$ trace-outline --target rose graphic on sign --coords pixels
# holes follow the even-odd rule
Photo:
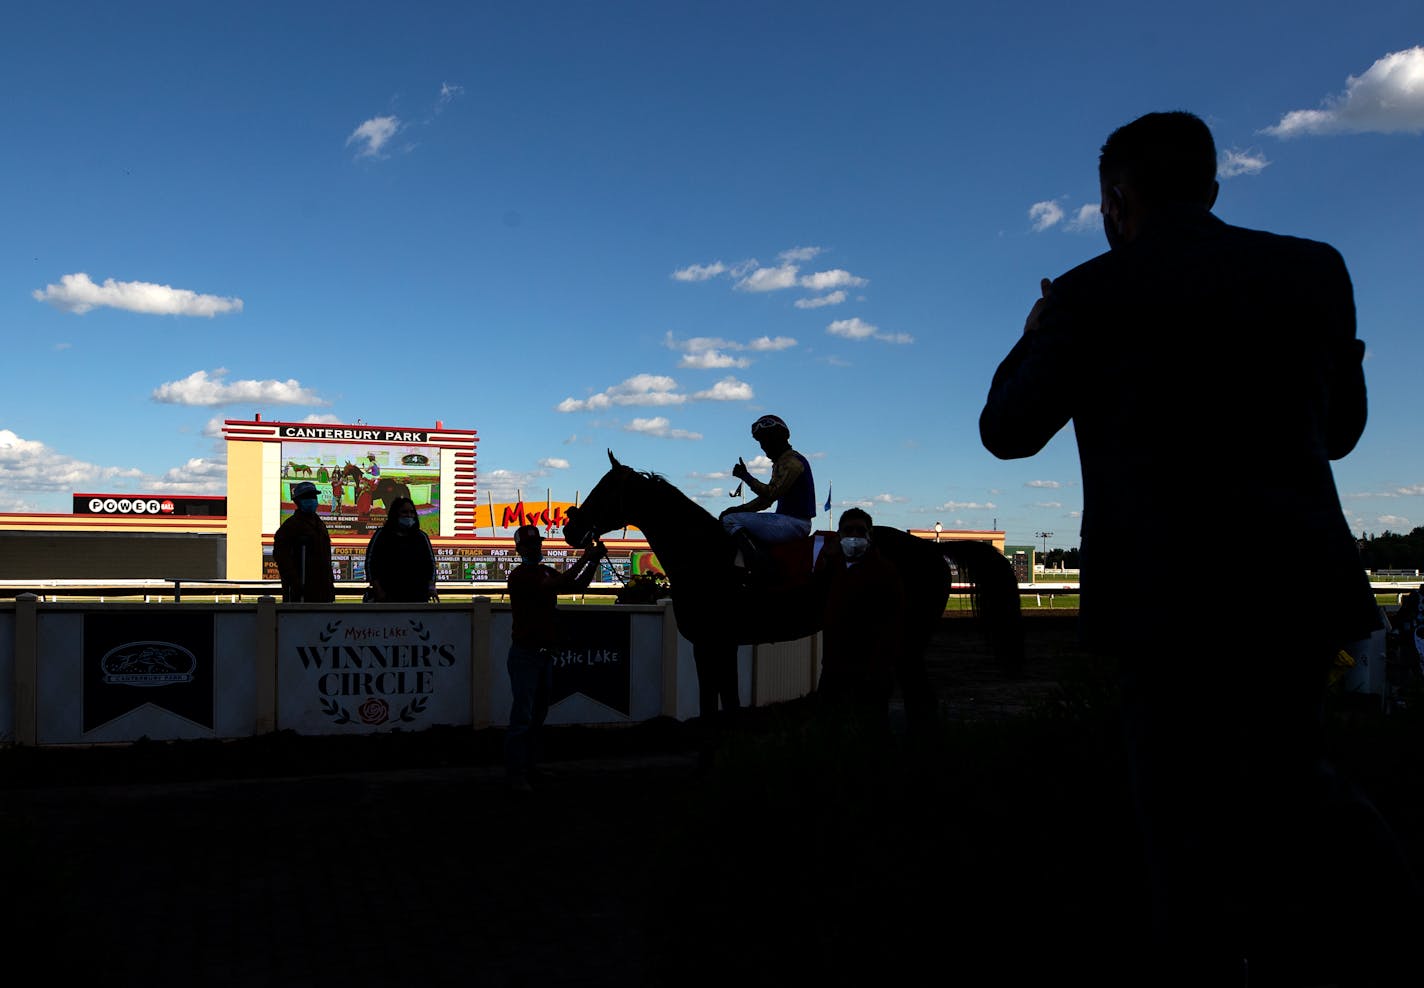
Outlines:
[[[372,698],[362,704],[358,709],[358,714],[362,722],[371,725],[379,725],[389,720],[389,705],[384,699]]]

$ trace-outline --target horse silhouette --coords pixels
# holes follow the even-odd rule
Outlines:
[[[740,706],[735,657],[738,645],[799,639],[813,634],[823,626],[824,603],[809,578],[775,587],[746,588],[736,576],[733,541],[718,519],[662,477],[625,466],[609,451],[610,468],[581,504],[569,510],[562,533],[571,547],[582,548],[604,533],[633,525],[643,532],[671,582],[674,612],[680,633],[692,644],[698,679],[699,713],[708,718]],[[940,624],[956,576],[967,586],[1000,665],[1011,673],[1021,669],[1024,645],[1017,579],[1007,558],[988,542],[935,543],[889,527],[874,526],[871,537],[884,557],[897,569],[905,590],[905,612],[901,651],[894,666],[910,727],[920,728],[934,719],[939,709],[923,658],[930,639]]]
[[[296,463],[292,461],[288,461],[287,467],[289,476],[311,476],[313,472],[313,468],[309,465]]]

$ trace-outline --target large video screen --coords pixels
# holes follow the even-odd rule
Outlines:
[[[318,488],[319,512],[332,535],[362,535],[372,533],[384,524],[389,504],[397,497],[410,497],[416,505],[422,530],[433,536],[440,533],[440,452],[439,447],[391,444],[356,444],[290,441],[281,443],[280,499],[283,522],[296,510],[290,490],[301,481],[311,481]]]

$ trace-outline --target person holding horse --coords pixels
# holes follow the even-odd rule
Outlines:
[[[773,544],[790,542],[809,536],[816,513],[816,496],[812,471],[808,459],[790,446],[788,425],[777,415],[763,415],[752,424],[751,433],[772,463],[772,473],[768,482],[763,483],[751,474],[744,460],[740,458],[732,470],[733,476],[750,487],[756,496],[742,505],[727,508],[718,516],[724,527],[737,544],[745,567],[764,572],[771,567],[759,544]],[[774,505],[775,512],[762,511]]]
[[[573,566],[562,572],[543,563],[543,538],[538,527],[532,524],[518,527],[513,538],[522,563],[510,571],[507,581],[512,621],[511,644],[506,662],[513,698],[505,741],[506,782],[512,792],[531,793],[531,777],[537,768],[539,734],[548,710],[552,686],[554,650],[564,643],[564,633],[557,608],[559,594],[574,594],[588,587],[608,552],[601,541],[593,539]]]
[[[1368,637],[1379,624],[1378,610],[1333,480],[1331,463],[1352,451],[1366,424],[1366,392],[1350,277],[1339,253],[1327,244],[1228,225],[1212,213],[1219,192],[1215,140],[1200,117],[1178,111],[1147,114],[1115,130],[1101,148],[1098,167],[1107,250],[1041,287],[1020,336],[994,374],[979,424],[984,447],[1002,459],[1035,455],[1071,419],[1083,476],[1081,639],[1119,669],[1131,781],[1147,857],[1152,951],[1142,983],[1241,983],[1243,956],[1253,982],[1289,984],[1287,968],[1306,963],[1323,984],[1327,965],[1379,960],[1384,950],[1355,950],[1353,959],[1319,934],[1321,919],[1345,902],[1364,903],[1391,924],[1418,914],[1418,892],[1401,849],[1369,801],[1334,774],[1324,760],[1322,710],[1330,665],[1342,644]],[[1143,582],[1170,526],[1175,540],[1211,551],[1242,517],[1270,519],[1278,532],[1272,565],[1311,576],[1311,599],[1285,622],[1256,622],[1261,588],[1239,560],[1214,569],[1209,591],[1186,620],[1166,622],[1145,600]],[[1320,848],[1344,841],[1359,857],[1322,866]],[[1415,929],[1376,936],[1385,950],[1402,950]],[[1056,384],[1074,382],[1066,397]]]

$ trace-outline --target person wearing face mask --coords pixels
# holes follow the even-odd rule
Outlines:
[[[835,536],[828,539],[816,562],[814,581],[825,608],[822,630],[822,671],[816,693],[833,711],[849,713],[874,730],[886,730],[903,617],[904,589],[898,573],[873,544],[871,515],[859,508],[851,508],[842,513]]]
[[[366,599],[380,602],[403,603],[423,603],[433,597],[436,571],[433,549],[428,536],[419,526],[418,510],[411,498],[397,497],[391,502],[384,524],[374,533],[367,546],[365,556],[365,572],[371,588]]]
[[[516,530],[514,541],[522,562],[510,571],[507,582],[512,617],[511,644],[506,662],[513,697],[505,743],[506,783],[513,793],[531,793],[531,778],[537,771],[539,733],[549,707],[554,654],[566,638],[557,607],[559,595],[578,593],[588,587],[607,553],[602,541],[595,540],[572,566],[563,572],[543,563],[543,538],[537,525],[524,525]]]
[[[318,512],[319,493],[315,483],[304,481],[292,487],[292,496],[297,510],[283,522],[274,536],[273,555],[282,584],[284,602],[331,603],[335,598],[330,536]]]

